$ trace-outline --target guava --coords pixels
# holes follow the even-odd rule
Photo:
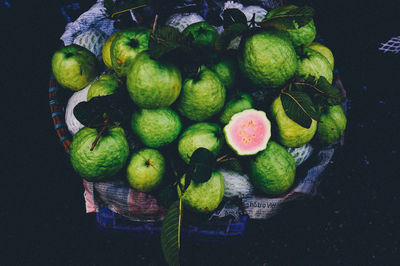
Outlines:
[[[87,49],[75,44],[70,44],[72,45],[65,46],[55,52],[52,58],[52,70],[55,78],[60,85],[73,91],[78,91],[84,88],[92,82],[96,78],[97,74],[97,60],[95,55]]]
[[[318,52],[322,54],[327,59],[331,66],[332,71],[334,68],[334,57],[330,49],[327,47],[317,42],[313,42],[307,47]]]
[[[102,48],[105,42],[106,42],[107,36],[102,30],[98,29],[90,29],[86,31],[85,31],[80,34],[74,39],[73,43],[78,45],[84,47],[96,55],[97,59],[101,62],[102,58]]]
[[[178,136],[182,128],[182,124],[180,118],[176,112],[168,107],[163,108],[155,109],[142,109],[137,111],[132,114],[131,125],[133,131],[139,138],[147,147],[158,148],[166,145],[174,141]]]
[[[151,30],[147,28],[140,26],[134,26],[134,27],[118,31],[117,35],[113,41],[110,48],[110,54],[113,70],[120,76],[126,76],[128,71],[139,53],[148,49],[148,44],[151,32]]]
[[[340,105],[335,105],[333,106],[328,106],[327,108],[323,108],[318,124],[316,136],[317,140],[321,143],[327,145],[338,141],[343,134],[346,128],[347,120],[345,113]]]
[[[253,83],[263,89],[276,88],[285,84],[289,79],[293,77],[297,67],[297,60],[296,53],[290,41],[281,34],[275,30],[267,30],[252,35],[243,40],[239,50],[238,62],[239,68],[243,75],[249,79]]]
[[[298,166],[304,163],[310,156],[312,154],[313,148],[309,143],[307,143],[300,147],[296,148],[287,148],[288,151],[293,157],[295,161],[297,167]]]
[[[102,48],[102,58],[104,63],[107,68],[112,69],[111,52],[111,46],[113,41],[117,35],[118,34],[118,30],[117,32],[115,32],[110,36],[107,39],[104,44]]]
[[[216,74],[208,68],[202,65],[201,69],[196,78],[187,78],[184,82],[181,94],[178,101],[177,108],[180,113],[187,118],[194,121],[203,121],[209,119],[220,111],[224,106],[226,94],[226,89]]]
[[[214,211],[218,207],[221,202],[224,195],[224,180],[222,174],[218,171],[213,171],[212,175],[208,181],[201,183],[196,183],[192,179],[189,186],[185,192],[182,197],[182,203],[187,207],[196,212],[204,213],[208,213]],[[180,181],[183,186],[185,182],[185,175]],[[179,197],[181,194],[179,186],[177,189]]]
[[[186,163],[190,163],[190,158],[195,150],[201,147],[209,150],[216,156],[218,155],[222,147],[224,142],[223,135],[221,128],[215,123],[202,122],[201,123],[197,123],[190,126],[185,129],[179,138],[178,143],[178,151],[181,157]]]
[[[165,62],[158,61],[151,58],[147,52],[142,52],[137,57],[134,63],[128,72],[126,83],[131,98],[140,108],[152,109],[170,106],[178,97],[181,91],[182,83],[181,72],[175,65]]]
[[[159,187],[162,182],[165,171],[165,160],[163,155],[159,151],[155,149],[145,148],[133,154],[127,166],[127,180],[131,187],[139,191],[144,192],[149,192]]]
[[[101,181],[114,175],[123,168],[129,155],[129,147],[126,139],[124,130],[120,127],[108,128],[100,138],[93,150],[91,150],[92,145],[98,135],[98,131],[92,128],[84,127],[74,135],[70,147],[70,160],[75,171],[84,178],[89,181]]]
[[[253,155],[265,149],[270,138],[271,134],[271,125],[265,113],[265,112],[252,109],[248,109],[233,115],[229,123],[224,128],[225,139],[228,145],[239,155]]]
[[[182,34],[187,37],[191,34],[193,37],[193,39],[192,43],[194,47],[203,48],[213,48],[215,44],[215,42],[218,36],[218,32],[215,28],[205,21],[201,21],[189,25],[183,30]]]
[[[227,90],[231,89],[233,86],[235,81],[237,69],[236,71],[236,63],[233,59],[229,58],[222,60],[216,64],[211,66],[210,69],[216,73],[220,80]]]
[[[306,128],[301,126],[297,123],[288,117],[282,105],[282,101],[279,95],[273,102],[271,106],[271,114],[277,126],[276,131],[278,141],[283,145],[287,147],[299,147],[307,143],[314,137],[317,127],[317,121],[313,119],[310,128]]]
[[[296,169],[295,161],[292,156],[284,147],[273,141],[269,141],[266,149],[258,154],[258,155],[250,160],[250,175],[253,185],[259,190],[269,195],[274,196],[280,195],[286,192],[292,185],[294,181]]]
[[[226,124],[230,121],[232,116],[235,114],[245,110],[250,109],[253,107],[253,100],[251,96],[249,94],[245,93],[240,93],[236,95],[235,95],[229,100],[227,102],[222,111],[219,119],[221,123],[225,125]]]
[[[291,29],[283,30],[288,33],[292,42],[294,47],[296,48],[302,46],[300,45],[304,45],[306,46],[312,43],[315,38],[316,34],[316,28],[313,20],[312,19],[309,23],[299,28],[295,29]],[[285,14],[297,8],[297,6],[293,5],[284,5],[286,6],[282,6],[272,9],[266,16],[266,18],[271,18],[272,16]]]
[[[188,26],[195,23],[203,21],[205,19],[198,14],[196,13],[177,13],[172,15],[167,19],[167,20],[165,24],[172,27],[176,28],[181,32]]]
[[[311,75],[317,79],[322,76],[326,78],[329,83],[332,83],[333,79],[333,74],[331,65],[326,57],[320,53],[316,51],[309,48],[304,48],[304,55],[300,56],[297,69],[295,75],[300,78],[305,79]]]
[[[89,101],[94,97],[112,95],[118,87],[119,83],[116,76],[112,74],[106,74],[101,76],[91,85],[87,94],[87,101]]]

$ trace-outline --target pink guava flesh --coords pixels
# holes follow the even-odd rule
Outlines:
[[[239,113],[235,114],[232,118],[229,124],[224,129],[227,142],[239,155],[251,155],[265,149],[271,134],[270,126],[270,122],[267,118],[265,112],[259,111],[253,109],[249,109]]]

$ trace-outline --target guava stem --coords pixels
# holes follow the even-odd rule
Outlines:
[[[152,33],[150,33],[154,36],[155,31],[157,23],[158,18],[158,14],[156,14],[154,20],[152,28]]]
[[[130,8],[120,11],[116,12],[111,15],[111,19],[115,18],[113,17],[115,16],[122,13],[127,12],[131,10],[137,9],[140,8],[148,6],[145,4],[143,5],[141,5],[136,7]]]
[[[237,160],[237,158],[233,157],[229,157],[230,155],[228,154],[226,154],[216,159],[216,162],[219,163],[220,163],[233,160]]]
[[[110,119],[111,118],[107,117],[104,122],[104,125],[98,134],[96,138],[92,144],[90,151],[93,151],[97,144],[101,136],[104,132],[108,125]]]

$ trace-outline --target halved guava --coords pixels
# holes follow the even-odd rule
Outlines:
[[[233,115],[229,123],[223,128],[227,144],[239,155],[253,155],[265,149],[270,138],[271,134],[271,124],[267,117],[265,112],[252,109],[248,109]]]

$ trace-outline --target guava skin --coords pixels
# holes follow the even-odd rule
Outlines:
[[[253,100],[251,96],[249,94],[245,93],[240,93],[240,94],[231,98],[226,104],[220,116],[220,122],[224,125],[228,124],[230,120],[233,115],[242,111],[253,108]]]
[[[77,45],[73,44],[68,46],[63,47],[54,53],[52,60],[52,70],[55,78],[60,85],[73,91],[78,91],[84,88],[90,84],[94,80],[97,75],[97,60],[95,55],[91,52],[85,48]]]
[[[315,24],[313,19],[309,23],[297,29],[291,29],[283,30],[288,33],[292,42],[293,46],[296,48],[301,47],[299,46],[304,45],[306,46],[312,43],[315,38],[316,34],[316,29]],[[276,8],[267,13],[266,18],[269,18],[276,15],[285,14],[298,7],[294,5],[286,5],[288,6],[280,7]]]
[[[336,105],[334,106],[329,106],[325,112],[322,112],[318,126],[316,136],[317,140],[322,144],[327,145],[338,141],[343,134],[346,128],[347,120],[345,113],[340,105]]]
[[[293,157],[284,147],[273,141],[269,141],[265,150],[261,152],[254,158],[250,162],[250,176],[252,182],[257,189],[271,196],[277,196],[286,192],[292,185],[294,181],[296,169],[296,165]]]
[[[307,47],[318,52],[322,54],[327,59],[331,66],[332,71],[334,68],[334,57],[331,50],[325,46],[317,42],[313,42]]]
[[[276,131],[277,137],[279,142],[283,145],[287,147],[299,147],[309,142],[314,136],[316,132],[317,128],[317,121],[313,120],[312,121],[310,128],[305,128],[301,126],[295,122],[287,116],[282,105],[281,97],[277,97],[273,102],[271,108],[271,114],[275,121],[277,126]]]
[[[136,26],[131,28],[119,31],[117,35],[113,41],[110,48],[110,54],[112,65],[112,67],[118,76],[126,76],[129,69],[135,60],[138,54],[143,51],[148,50],[148,44],[151,32],[151,30],[147,28],[139,26]]]
[[[163,108],[155,109],[142,109],[133,113],[132,115],[131,124],[132,130],[147,147],[158,148],[166,145],[174,141],[178,136],[182,128],[182,124],[180,118],[177,113],[168,107]]]
[[[224,143],[223,133],[221,129],[218,125],[213,123],[201,122],[192,125],[185,129],[179,138],[178,143],[178,150],[181,157],[188,165],[190,161],[190,158],[195,150],[201,147],[205,148],[209,150],[216,156],[218,155]]]
[[[182,84],[182,79],[180,70],[173,64],[162,62],[151,59],[148,53],[142,52],[137,57],[134,63],[127,74],[126,84],[131,98],[135,104],[142,108],[148,109],[152,109],[170,106],[177,99],[181,92]]]
[[[297,67],[295,75],[298,77],[304,77],[305,80],[308,76],[313,76],[317,79],[322,76],[326,78],[329,83],[332,83],[333,79],[333,74],[331,66],[327,58],[320,53],[316,51],[309,48],[304,48],[304,57],[300,58],[299,59],[298,67]]]
[[[218,31],[213,27],[205,21],[201,21],[201,22],[194,23],[185,28],[182,33],[186,37],[190,34],[192,34],[194,39],[192,43],[195,47],[204,48],[213,48],[216,40],[218,36]]]
[[[218,207],[221,202],[224,195],[225,188],[224,181],[222,174],[218,171],[213,171],[212,175],[208,181],[203,183],[195,183],[192,179],[189,186],[185,192],[182,198],[182,203],[194,211],[202,213],[209,213],[213,211]],[[183,186],[185,182],[185,176],[180,181]],[[179,186],[177,189],[179,197],[181,195],[180,191]]]
[[[101,76],[95,81],[93,83],[90,87],[88,91],[87,97],[87,101],[89,101],[94,97],[112,95],[118,87],[119,83],[115,75],[107,74]]]
[[[165,158],[158,150],[146,148],[139,151],[133,154],[128,164],[127,169],[127,180],[131,187],[139,191],[144,192],[149,192],[159,187],[162,182],[165,171]]]
[[[297,67],[297,60],[296,53],[291,43],[283,34],[279,34],[274,30],[257,33],[249,37],[241,44],[238,59],[239,68],[243,75],[249,79],[253,83],[260,88],[265,89],[277,88],[285,84],[289,79],[293,77]]]
[[[123,168],[129,155],[129,146],[125,137],[124,130],[120,127],[109,128],[108,131],[101,136],[92,152],[90,149],[98,134],[97,130],[92,128],[84,127],[75,134],[70,146],[70,160],[75,171],[82,177],[91,182],[101,181],[116,174],[117,172]]]
[[[104,63],[107,68],[112,69],[111,52],[111,46],[113,41],[117,35],[118,33],[118,31],[114,33],[109,37],[108,38],[104,44],[102,50],[102,58]]]
[[[215,72],[227,90],[231,89],[233,86],[235,81],[236,75],[237,69],[236,71],[236,66],[234,61],[230,59],[226,59],[222,60],[216,64],[210,67],[211,70]]]
[[[183,88],[177,106],[178,111],[185,117],[193,121],[203,121],[210,118],[219,112],[224,106],[226,94],[226,89],[216,74],[205,66],[201,66],[201,71],[197,80],[189,78],[184,81]]]

